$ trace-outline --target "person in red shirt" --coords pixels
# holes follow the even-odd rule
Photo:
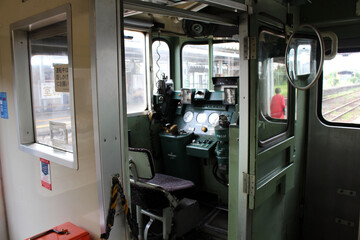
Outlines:
[[[285,105],[285,100],[284,96],[281,95],[281,90],[280,88],[276,88],[275,91],[276,95],[272,97],[270,108],[271,112],[271,117],[274,118],[280,119],[284,119]]]

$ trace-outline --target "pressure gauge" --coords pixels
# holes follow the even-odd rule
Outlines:
[[[213,113],[209,115],[208,122],[212,125],[217,125],[219,120],[219,114],[217,113]]]
[[[196,120],[197,120],[198,123],[204,123],[207,119],[207,115],[204,113],[199,113]]]
[[[193,112],[189,111],[188,111],[184,114],[183,118],[184,122],[188,123],[189,122],[193,119],[194,115]]]

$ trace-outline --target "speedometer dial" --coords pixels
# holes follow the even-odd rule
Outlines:
[[[217,113],[212,113],[211,115],[210,113],[208,120],[211,125],[216,125],[218,123],[219,119],[219,114]]]
[[[198,123],[204,123],[207,119],[207,115],[204,113],[199,113],[196,119]]]
[[[189,122],[193,119],[194,115],[193,112],[189,111],[185,113],[183,117],[184,122],[188,123]]]

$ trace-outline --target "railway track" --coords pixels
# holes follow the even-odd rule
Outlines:
[[[356,90],[358,91],[354,91],[346,93],[333,97],[332,96],[328,97],[323,97],[322,101],[323,103],[328,102],[328,101],[337,99],[352,95],[353,94],[360,94],[360,90]]]
[[[323,117],[326,119],[331,122],[335,121],[341,118],[347,114],[350,113],[356,109],[360,107],[360,98],[356,98],[356,99],[336,107],[324,113],[323,112]]]

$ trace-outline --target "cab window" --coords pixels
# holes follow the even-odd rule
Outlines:
[[[212,83],[208,80],[214,77],[220,77],[239,76],[239,71],[240,67],[239,60],[239,42],[211,42],[204,44],[192,44],[188,43],[183,46],[182,53],[182,83],[184,88],[209,88]]]
[[[239,75],[240,64],[239,61],[239,43],[237,42],[226,42],[222,43],[214,43],[213,46],[213,76],[218,77],[240,76]]]
[[[360,68],[359,64],[360,60],[360,52],[344,52],[342,53],[338,53],[334,59],[324,61],[323,73],[321,115],[325,121],[331,124],[360,124]]]
[[[182,88],[209,88],[209,44],[186,44],[182,50]]]
[[[146,78],[146,65],[145,58],[146,54],[145,47],[145,34],[141,32],[132,31],[128,30],[124,30],[125,40],[125,59],[126,79],[127,101],[127,113],[135,113],[142,112],[147,109]]]

